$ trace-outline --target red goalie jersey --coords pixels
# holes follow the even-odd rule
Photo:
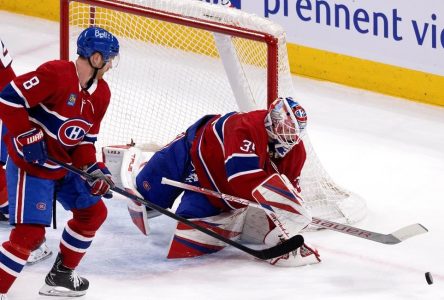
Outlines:
[[[264,126],[264,120],[267,114],[266,110],[245,113],[232,113],[214,118],[198,131],[191,150],[192,159],[197,175],[202,186],[208,188],[254,201],[251,194],[253,190],[270,175],[277,172],[286,175],[297,188],[300,174],[306,158],[305,148],[302,142],[296,145],[282,158],[275,158],[272,149],[273,145],[269,144],[269,139]],[[220,202],[215,202],[213,204],[222,209]]]
[[[101,121],[109,104],[110,98],[110,89],[104,80],[97,80],[86,92],[80,88],[76,67],[73,62],[59,61],[52,61],[44,64],[35,71],[16,77],[0,94],[0,117],[9,129],[5,138],[10,156],[17,165],[32,175],[50,179],[60,178],[67,172],[58,166],[47,162],[42,166],[26,163],[17,151],[17,147],[14,137],[36,127],[42,129],[45,134],[48,154],[62,161],[71,162],[78,167],[83,166],[96,161],[94,144],[97,138]]]

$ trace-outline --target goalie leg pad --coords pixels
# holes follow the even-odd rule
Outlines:
[[[265,237],[270,231],[274,226],[266,214],[264,210],[258,207],[248,206],[247,209],[245,223],[242,231],[241,240],[246,243],[263,244]]]
[[[202,232],[181,223],[178,223],[177,228],[172,240],[167,258],[182,258],[197,257],[202,255],[216,252],[225,248],[226,244]],[[245,220],[246,212],[246,208],[234,210],[229,212],[225,212],[218,215],[204,218],[190,219],[190,220],[223,236],[230,239],[235,240],[239,239]]]
[[[148,209],[146,206],[134,201],[131,199],[127,199],[127,205],[128,211],[133,222],[138,229],[146,236],[150,233],[150,228],[148,219],[150,219],[162,215],[158,212],[153,210]]]

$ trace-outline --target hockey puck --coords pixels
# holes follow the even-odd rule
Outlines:
[[[426,280],[429,285],[433,284],[433,278],[430,272],[426,272],[425,275]]]

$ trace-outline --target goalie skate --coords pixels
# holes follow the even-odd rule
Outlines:
[[[89,286],[88,280],[82,277],[78,276],[75,270],[70,269],[63,266],[61,261],[61,257],[59,253],[51,270],[46,277],[44,286],[40,289],[39,294],[48,296],[71,297],[79,297],[85,295]]]
[[[46,244],[44,241],[36,250],[32,251],[28,259],[27,263],[28,265],[32,265],[39,262],[44,260],[48,258],[52,255],[52,252]]]

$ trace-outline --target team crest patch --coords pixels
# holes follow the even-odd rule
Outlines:
[[[36,208],[39,210],[46,210],[46,204],[42,202],[40,202],[36,204]]]
[[[147,191],[148,191],[152,188],[151,187],[148,181],[143,181],[143,188]]]
[[[77,98],[76,94],[72,93],[73,94],[70,94],[68,99],[67,101],[67,105],[70,106],[74,106]]]

